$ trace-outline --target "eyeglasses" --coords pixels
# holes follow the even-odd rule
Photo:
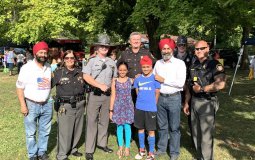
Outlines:
[[[63,59],[67,60],[71,59],[69,60],[74,60],[76,58],[72,57],[66,57]]]
[[[187,45],[185,44],[179,44],[176,46],[181,47],[185,47]]]
[[[195,48],[195,52],[196,51],[202,50],[201,51],[206,49],[208,47],[202,47],[198,48]]]

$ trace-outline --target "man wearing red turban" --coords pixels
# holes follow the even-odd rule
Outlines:
[[[52,101],[49,101],[50,92],[51,88],[51,70],[50,65],[46,62],[48,58],[48,47],[47,43],[43,42],[36,43],[33,48],[34,60],[27,63],[22,67],[16,83],[18,99],[19,99],[21,107],[21,112],[24,116],[24,120],[26,136],[26,143],[28,152],[28,156],[30,160],[48,160],[47,152],[47,148],[50,130],[51,130],[52,108]],[[38,132],[38,136],[38,140],[36,140],[36,132]],[[37,130],[38,125],[38,131]]]
[[[157,61],[154,68],[155,79],[161,83],[160,93],[157,105],[158,110],[157,114],[159,130],[158,129],[159,137],[157,146],[158,150],[155,154],[158,156],[166,153],[167,149],[168,141],[168,135],[170,135],[170,141],[169,145],[170,153],[171,160],[177,160],[179,156],[180,152],[180,123],[181,101],[181,97],[180,90],[182,92],[186,77],[186,70],[185,63],[181,60],[178,59],[173,56],[173,52],[175,48],[175,43],[172,39],[166,38],[159,41],[159,48],[161,52],[162,59]]]

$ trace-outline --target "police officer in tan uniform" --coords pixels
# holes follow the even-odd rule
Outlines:
[[[97,55],[89,60],[87,64],[83,69],[83,76],[86,82],[91,86],[92,90],[89,94],[89,98],[87,108],[87,112],[86,117],[87,115],[86,138],[86,160],[93,160],[93,154],[95,150],[95,146],[97,145],[97,148],[102,149],[104,152],[111,153],[114,151],[107,147],[107,143],[109,118],[110,92],[111,81],[113,77],[117,77],[117,70],[115,62],[110,58],[106,56],[108,52],[110,47],[110,40],[108,36],[104,34],[100,34],[98,38],[98,42],[94,44]]]

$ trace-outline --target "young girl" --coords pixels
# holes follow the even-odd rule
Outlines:
[[[129,124],[132,124],[134,120],[134,106],[132,101],[131,92],[132,85],[133,81],[131,78],[127,77],[128,67],[127,63],[123,62],[122,62],[117,65],[119,77],[117,79],[113,79],[111,90],[110,113],[110,118],[113,122],[117,124],[117,137],[119,149],[117,153],[120,159],[123,155],[125,156],[129,156],[130,152],[131,130],[131,125]],[[123,152],[124,145],[123,144],[123,129],[125,132],[125,151]]]

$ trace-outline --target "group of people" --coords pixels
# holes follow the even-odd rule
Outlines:
[[[58,130],[57,139],[57,160],[67,160],[69,155],[80,157],[84,155],[78,151],[77,146],[82,133],[86,99],[88,99],[86,107],[85,142],[85,159],[93,160],[95,149],[100,149],[107,153],[114,152],[107,144],[109,119],[117,125],[117,133],[118,149],[117,154],[119,158],[130,156],[130,145],[132,134],[138,134],[139,151],[134,158],[151,160],[166,153],[168,146],[171,160],[179,159],[180,152],[180,117],[182,106],[185,114],[190,115],[190,128],[197,153],[198,159],[209,160],[213,159],[213,137],[216,112],[218,108],[218,101],[216,92],[224,88],[226,79],[223,66],[217,61],[208,58],[209,47],[206,41],[202,40],[197,42],[195,46],[195,55],[190,55],[187,51],[187,38],[181,35],[177,40],[177,48],[174,40],[166,38],[160,40],[159,45],[162,59],[156,60],[148,50],[141,47],[141,34],[137,32],[132,32],[129,39],[130,47],[123,51],[118,59],[117,63],[107,56],[111,45],[109,37],[103,34],[98,37],[98,42],[94,44],[96,53],[82,68],[76,65],[76,57],[72,50],[65,51],[60,65],[51,74],[51,66],[47,63],[49,46],[43,41],[35,44],[33,48],[34,60],[22,67],[16,84],[18,97],[21,105],[21,112],[24,116],[24,121],[26,133],[26,141],[29,159],[49,160],[47,153],[48,138],[51,129],[52,107],[53,103],[50,92],[52,87],[56,86],[56,96],[54,100],[54,108],[57,113]],[[147,133],[149,148],[146,152],[145,141]],[[36,133],[38,125],[38,141],[36,141]]]
[[[1,59],[3,64],[4,70],[5,73],[9,73],[9,77],[10,76],[14,75],[13,70],[13,69],[16,64],[17,67],[17,71],[19,75],[20,70],[23,65],[24,64],[28,61],[32,59],[33,58],[30,58],[29,54],[30,54],[28,50],[26,51],[26,55],[25,55],[22,53],[16,53],[14,49],[15,48],[9,47],[11,48],[6,48],[4,52],[3,58]]]

